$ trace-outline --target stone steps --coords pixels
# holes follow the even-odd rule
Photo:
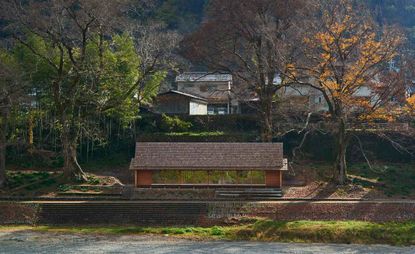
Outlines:
[[[243,200],[275,200],[280,199],[283,195],[283,193],[281,189],[277,188],[272,188],[274,189],[255,189],[233,190],[217,190],[215,193],[216,198],[219,199],[234,200],[232,199]]]
[[[121,193],[112,193],[88,192],[59,192],[57,193],[58,197],[73,197],[71,196],[78,197],[98,197],[107,198],[111,198],[115,197],[119,198],[123,197]]]

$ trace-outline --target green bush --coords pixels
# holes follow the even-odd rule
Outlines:
[[[254,115],[201,115],[189,116],[191,115],[181,116],[183,120],[191,122],[193,126],[192,130],[199,131],[215,131],[238,132],[251,132],[259,130],[259,123],[258,118]]]
[[[211,228],[211,235],[215,236],[219,236],[224,234],[223,230],[221,230],[223,229],[217,226],[215,226]]]
[[[254,115],[173,115],[144,114],[137,122],[137,131],[146,133],[161,132],[171,132],[171,131],[166,124],[165,120],[173,119],[176,120],[192,124],[188,127],[188,131],[199,132],[211,132],[215,131],[236,132],[257,132],[259,129],[259,123],[258,118]]]
[[[192,127],[192,123],[182,120],[177,116],[170,116],[163,114],[162,116],[161,125],[162,126],[160,126],[162,130],[170,132],[183,132],[187,131]]]
[[[196,133],[198,132],[192,133],[188,132],[179,134],[180,133],[153,133],[143,133],[137,137],[137,141],[142,142],[253,142],[259,139],[257,133],[220,133],[216,132],[208,133],[210,132]]]
[[[163,228],[161,231],[161,233],[166,234],[172,234],[174,235],[185,234],[186,232],[184,228]]]
[[[63,184],[58,186],[58,191],[61,192],[66,192],[70,190],[71,188],[71,186],[66,184]]]

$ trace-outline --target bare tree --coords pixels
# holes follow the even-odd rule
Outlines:
[[[296,51],[297,46],[295,21],[305,13],[307,2],[299,0],[276,1],[270,0],[243,0],[239,1],[225,0],[212,0],[208,8],[207,17],[200,29],[187,38],[183,44],[184,55],[196,63],[201,63],[208,66],[214,71],[223,71],[232,73],[235,77],[242,81],[245,88],[240,96],[249,96],[256,95],[259,99],[259,105],[257,109],[260,116],[262,129],[261,136],[263,141],[268,142],[272,140],[273,132],[273,110],[278,96],[277,91],[289,83],[291,79],[286,79],[286,75]]]
[[[135,41],[135,46],[137,54],[141,57],[141,62],[139,66],[140,72],[149,77],[157,72],[161,70],[174,70],[177,65],[177,56],[175,53],[182,37],[176,32],[167,30],[165,25],[160,23],[151,23],[146,25],[136,24],[131,25],[130,29]],[[146,85],[148,80],[142,79],[138,85],[139,92],[138,93],[140,101],[144,98],[151,98],[158,93],[159,86],[156,84],[152,86]]]

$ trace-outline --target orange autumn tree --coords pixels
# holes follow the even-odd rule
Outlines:
[[[304,39],[302,50],[303,58],[295,63],[292,68],[291,78],[311,87],[319,91],[327,104],[330,130],[335,139],[335,176],[339,184],[345,184],[347,180],[346,152],[350,138],[351,125],[357,121],[366,122],[376,118],[391,118],[385,113],[391,111],[386,109],[390,104],[390,98],[399,91],[396,78],[389,77],[398,74],[387,71],[387,63],[397,56],[399,47],[403,38],[397,30],[388,27],[378,28],[370,17],[370,15],[359,2],[343,0],[326,1],[320,0],[318,4],[318,11],[313,20],[307,20],[305,24]]]
[[[408,114],[413,117],[415,116],[415,95],[410,96],[412,97],[407,98],[406,103],[407,101],[405,109],[407,114]]]
[[[411,121],[415,121],[415,95],[413,92],[413,87],[415,84],[414,82],[415,78],[415,58],[413,52],[409,52],[409,54],[405,54],[402,60],[403,64],[402,65],[401,71],[404,75],[404,79],[406,84],[407,84],[406,91],[406,98],[404,107],[402,108],[402,112],[401,112],[404,117],[405,118]]]

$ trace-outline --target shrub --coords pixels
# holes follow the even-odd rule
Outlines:
[[[161,129],[165,130],[163,131],[174,132],[183,132],[187,131],[192,127],[192,123],[182,120],[177,116],[170,116],[163,114],[162,116],[161,125]]]
[[[212,227],[211,231],[211,235],[215,236],[219,236],[224,234],[223,230],[222,229],[222,228],[215,226],[213,227]]]
[[[185,133],[181,133],[184,135],[179,135],[179,133],[146,133],[142,134],[137,137],[137,141],[142,142],[255,142],[258,138],[256,133],[223,133],[223,134],[216,132],[211,133],[207,132],[202,133]]]
[[[235,132],[255,132],[259,130],[259,121],[255,115],[182,115],[172,115],[144,114],[137,122],[137,128],[139,132],[151,133],[154,132],[171,132],[171,131],[166,124],[165,120],[172,119],[181,121],[190,124],[187,131],[206,132],[218,131]]]

